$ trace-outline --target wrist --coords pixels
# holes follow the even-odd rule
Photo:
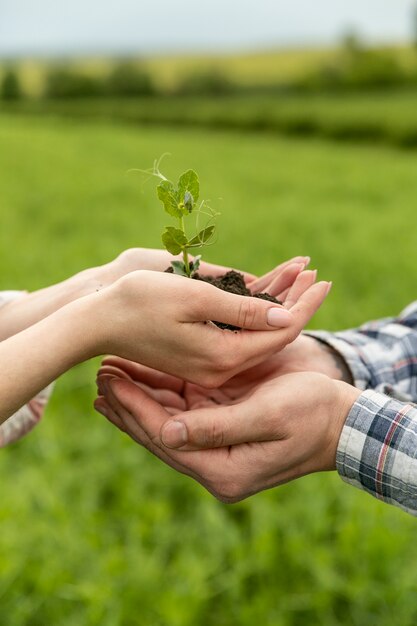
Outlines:
[[[102,338],[102,326],[101,313],[104,299],[101,295],[101,291],[75,300],[64,306],[51,316],[45,319],[45,324],[49,322],[50,332],[57,346],[63,356],[63,364],[65,371],[76,364],[102,354],[101,350]]]
[[[95,312],[99,303],[93,301],[98,294],[84,298],[65,306],[38,322],[0,343],[0,361],[6,364],[2,384],[2,392],[0,399],[0,422],[9,417],[55,379],[73,366],[98,354],[99,337]]]
[[[329,344],[316,337],[303,334],[298,338],[301,346],[307,358],[311,370],[322,373],[335,380],[343,381],[350,384],[353,383],[352,375],[346,362],[342,355]]]
[[[331,469],[336,469],[336,454],[342,431],[352,407],[362,393],[362,391],[351,385],[342,381],[337,380],[333,380],[334,396],[331,401],[330,410],[331,419],[329,433],[329,442]]]
[[[80,333],[86,337],[85,347],[87,359],[105,354],[118,354],[118,339],[128,327],[128,323],[123,323],[126,319],[126,311],[129,307],[124,289],[124,282],[123,278],[116,281],[108,287],[96,291],[74,303],[77,313],[81,320],[81,326]]]

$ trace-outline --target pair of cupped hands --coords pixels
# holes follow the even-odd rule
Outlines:
[[[130,325],[123,314],[123,330],[119,329],[118,357],[105,357],[97,376],[98,396],[94,407],[122,431],[173,468],[196,479],[219,499],[225,502],[235,502],[261,490],[275,486],[309,473],[334,469],[337,445],[344,422],[359,392],[348,384],[331,378],[317,360],[311,359],[302,341],[315,341],[299,335],[329,293],[331,282],[316,282],[316,271],[307,270],[309,257],[294,257],[260,278],[243,272],[247,286],[253,292],[268,292],[282,302],[282,307],[267,301],[226,293],[207,283],[164,273],[171,257],[164,252],[155,250],[130,250],[117,260],[125,275],[119,281],[127,310],[142,309],[138,329],[137,315]],[[202,262],[199,273],[214,276],[222,275],[228,268]],[[242,327],[240,332],[219,329],[210,319]]]

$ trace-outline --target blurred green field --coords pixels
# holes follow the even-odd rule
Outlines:
[[[254,626],[342,626],[414,626],[417,621],[417,551],[414,519],[342,483],[336,475],[317,475],[256,496],[235,506],[221,505],[196,484],[163,466],[92,411],[96,362],[81,365],[60,380],[44,421],[29,437],[0,454],[2,493],[0,504],[0,623],[9,626],[137,626]],[[1,226],[0,231],[0,288],[38,288],[89,265],[102,263],[129,246],[157,246],[165,219],[154,198],[154,188],[126,170],[149,165],[165,151],[173,155],[164,165],[168,175],[175,176],[189,166],[200,172],[203,193],[221,213],[219,243],[208,250],[206,258],[259,273],[293,254],[310,254],[322,278],[335,281],[331,296],[311,326],[334,328],[352,326],[370,318],[394,314],[416,297],[417,155],[392,149],[326,143],[182,128],[128,126],[4,115],[0,117]]]
[[[413,149],[417,146],[417,90],[412,90],[333,94],[286,95],[280,94],[242,95],[215,97],[191,97],[66,100],[44,101],[26,101],[0,105],[0,111],[45,116],[57,115],[72,118],[109,120],[137,124],[169,125],[199,127],[213,129],[232,129],[243,132],[252,131],[303,137],[320,137],[337,141],[378,143]]]

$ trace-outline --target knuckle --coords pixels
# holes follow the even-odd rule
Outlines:
[[[237,325],[243,328],[251,328],[255,324],[257,316],[257,309],[256,302],[251,298],[243,298],[239,306],[238,313],[238,320]]]
[[[221,447],[224,445],[225,437],[224,430],[217,420],[213,420],[209,426],[203,431],[202,438],[202,442],[206,447],[211,448]]]
[[[126,296],[130,296],[137,293],[138,289],[142,283],[146,273],[144,270],[138,270],[127,274],[118,280],[116,284],[118,288],[122,295]]]
[[[209,299],[204,291],[201,291],[197,294],[191,292],[187,294],[187,302],[192,302],[192,308],[195,315],[202,319],[206,319],[209,303]]]
[[[142,252],[142,248],[129,248],[121,252],[117,258],[120,262],[129,264],[137,262]]]

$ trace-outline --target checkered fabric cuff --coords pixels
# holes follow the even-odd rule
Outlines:
[[[346,420],[338,445],[336,460],[337,469],[343,480],[354,486],[366,491],[382,501],[395,505],[417,517],[417,410],[415,406],[397,401],[383,394],[367,389],[355,402]]]

